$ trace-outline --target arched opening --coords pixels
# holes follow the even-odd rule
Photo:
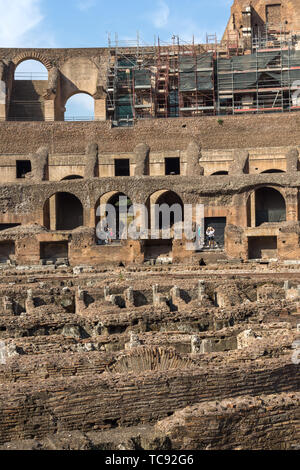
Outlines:
[[[131,199],[123,193],[119,192],[114,192],[102,196],[97,202],[95,207],[96,213],[96,217],[95,217],[97,237],[99,244],[103,243],[105,244],[118,241],[125,237],[126,230],[133,219],[133,216],[127,214],[132,204]],[[98,236],[101,231],[102,237]],[[100,212],[100,207],[104,208]]]
[[[273,222],[273,223],[285,221],[286,219],[286,206],[285,201],[283,197],[280,192],[272,188],[266,187],[258,189],[255,193],[255,212],[256,226],[259,226],[264,223]]]
[[[31,81],[48,80],[48,70],[39,60],[28,59],[23,61],[16,67],[14,77],[15,80]]]
[[[148,199],[146,205],[148,212],[148,227],[151,232],[151,237],[149,236],[148,240],[145,240],[143,249],[145,261],[152,260],[157,260],[161,258],[168,259],[172,259],[174,231],[176,224],[181,225],[180,223],[184,221],[184,208],[182,200],[178,194],[170,190],[159,190],[151,195]],[[153,236],[155,230],[155,239]]]
[[[228,171],[220,171],[216,172],[210,175],[212,176],[223,175],[227,175],[229,174]]]
[[[54,230],[72,230],[83,225],[83,207],[79,199],[73,194],[65,192],[59,192],[50,197],[46,202],[44,206],[44,226],[49,229]]]
[[[269,174],[274,173],[285,173],[285,171],[277,169],[268,169],[270,170],[266,170],[261,173],[262,174],[271,173]]]
[[[170,210],[170,220],[164,218],[162,212],[160,212],[159,217],[159,230],[166,229],[170,227],[172,229],[176,223],[184,221],[184,212],[183,203],[181,199],[175,192],[171,191],[166,191],[158,197],[156,203],[158,206],[167,205],[170,209],[175,206],[181,209],[177,211]]]
[[[94,98],[87,93],[81,92],[70,97],[67,101],[65,105],[65,109],[64,120],[67,121],[94,121]]]
[[[70,175],[65,177],[60,181],[73,180],[83,179],[83,177],[78,175],[77,175]]]
[[[44,121],[45,117],[44,100],[44,94],[46,93],[48,84],[48,70],[42,63],[36,60],[27,59],[23,61],[16,67],[14,77],[8,114],[8,119],[15,121]]]

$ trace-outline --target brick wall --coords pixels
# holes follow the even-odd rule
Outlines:
[[[177,370],[164,372],[155,372],[131,374],[107,374],[85,378],[77,377],[48,380],[34,384],[17,384],[3,385],[0,405],[0,444],[15,439],[40,438],[50,433],[73,430],[99,430],[119,426],[128,426],[140,423],[154,422],[181,408],[205,401],[214,396],[216,400],[246,394],[257,395],[267,393],[299,390],[299,376],[297,376],[297,366],[282,359],[269,360],[260,368],[255,365],[242,368],[232,367],[207,369]]]

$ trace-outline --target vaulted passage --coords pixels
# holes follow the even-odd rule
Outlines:
[[[248,237],[248,255],[249,259],[268,259],[277,257],[277,236],[262,236],[260,237]]]
[[[71,230],[83,225],[83,210],[82,205],[78,198],[68,193],[57,193],[56,218],[56,230]]]
[[[45,227],[55,230],[72,230],[83,225],[83,208],[79,199],[70,193],[62,192],[54,195],[46,201],[44,208],[44,223]]]
[[[283,197],[280,192],[272,188],[262,188],[257,190],[255,194],[256,204],[256,226],[260,225],[267,222],[281,222],[286,220],[286,206],[285,201]]]
[[[48,72],[45,66],[37,60],[25,60],[16,68],[14,78],[12,89],[9,112],[8,116],[9,120],[24,121],[44,121],[44,95],[47,89],[48,79]]]
[[[175,192],[171,191],[167,191],[161,195],[157,200],[156,204],[160,206],[164,205],[168,206],[171,210],[170,211],[170,219],[163,220],[163,215],[160,211],[159,218],[159,229],[172,228],[176,223],[184,220],[184,213],[183,204],[181,199]],[[172,210],[176,207],[179,210]]]
[[[55,260],[59,258],[68,258],[68,242],[44,242],[40,244],[40,258],[43,259],[48,260],[50,259]]]
[[[11,241],[6,241],[8,242],[1,242],[0,245],[0,263],[6,263],[7,261],[11,259],[11,257],[15,255],[15,243]]]
[[[222,176],[227,175],[228,175],[228,171],[219,171],[214,173],[210,176],[217,176],[224,175]]]

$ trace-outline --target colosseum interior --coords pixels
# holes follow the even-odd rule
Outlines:
[[[69,450],[107,449],[136,450],[300,450],[299,378],[300,322],[300,1],[294,0],[274,2],[268,0],[234,1],[222,41],[208,35],[206,44],[182,45],[178,39],[169,46],[123,47],[112,41],[106,49],[0,49],[0,450],[22,449]],[[98,241],[96,228],[101,221],[98,211],[99,205],[113,205],[118,215],[118,196],[126,197],[128,204],[142,204],[149,209],[154,205],[204,206],[203,233],[213,225],[216,239],[192,250],[184,238],[176,239],[173,229],[166,239],[160,226],[158,239],[123,239],[116,230],[107,243]],[[67,100],[77,93],[85,93],[94,99],[94,120],[68,120],[65,115]],[[46,68],[43,76],[18,77],[18,65],[27,60],[37,60]],[[154,223],[150,210],[148,231]]]

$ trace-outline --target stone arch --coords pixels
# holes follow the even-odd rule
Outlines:
[[[139,347],[119,356],[114,364],[110,365],[107,369],[107,372],[112,374],[123,373],[142,373],[145,371],[164,371],[176,369],[178,370],[191,369],[196,367],[195,363],[190,359],[181,357],[181,355],[177,353],[175,349],[170,348],[150,347]]]
[[[49,81],[49,71],[41,62],[36,60],[26,59],[19,64],[15,67],[14,76],[14,82],[19,81],[43,81],[43,88],[46,89],[48,85]],[[33,85],[30,89],[28,83],[25,91],[32,99],[36,97],[37,90]],[[39,96],[41,99],[43,96],[43,92]],[[19,90],[19,93],[22,92],[22,90]],[[27,98],[27,95],[22,97]]]
[[[64,191],[57,191],[46,199],[43,206],[43,225],[47,228],[53,230],[73,230],[78,227],[83,225],[83,216],[84,212],[81,200],[77,196],[70,192]]]
[[[182,220],[184,220],[184,205],[181,197],[175,192],[169,189],[163,189],[155,192],[149,196],[147,200],[146,205],[148,212],[149,229],[154,224],[153,217],[151,207],[156,204],[160,205],[167,204],[170,208],[174,204],[180,204],[182,211]],[[170,221],[172,226],[175,224],[176,220],[171,219]],[[163,228],[160,219],[160,229]]]
[[[91,118],[88,120],[94,120],[95,116],[95,100],[94,98],[89,92],[81,90],[76,90],[71,93],[65,98],[63,107],[64,111],[64,120],[68,117],[66,114],[67,109],[66,108],[67,104],[69,101],[71,99],[76,96],[83,95],[90,97],[93,103],[93,112],[91,116],[83,116],[85,115],[80,116],[76,116],[76,115],[70,117],[78,117],[84,118],[82,117],[87,117]],[[67,119],[68,120],[73,120],[71,119]]]
[[[249,196],[247,202],[247,210],[248,226],[259,226],[265,223],[276,223],[286,221],[286,203],[285,196],[280,188],[271,186],[264,185],[256,188]],[[253,212],[255,209],[255,215]]]
[[[13,59],[13,62],[15,66],[15,68],[23,62],[27,60],[36,60],[40,62],[48,69],[48,73],[53,66],[53,65],[50,59],[47,58],[40,53],[36,51],[28,52],[29,51],[21,53]]]
[[[261,174],[265,174],[280,173],[287,173],[283,170],[279,169],[267,169],[269,170],[265,170],[261,172]]]
[[[114,233],[113,239],[118,240],[121,238],[124,224],[121,219],[120,214],[120,202],[118,199],[121,197],[127,198],[126,205],[127,209],[132,205],[132,201],[128,195],[121,191],[116,191],[116,190],[104,194],[96,201],[95,208],[95,226],[98,227],[107,224],[112,226],[110,227]],[[108,218],[105,222],[104,217],[101,218],[99,209],[100,205],[104,206],[110,204],[115,208],[115,219],[114,214],[110,215],[111,213],[108,209]],[[128,224],[132,220],[128,218]],[[113,219],[110,218],[113,216]]]
[[[48,118],[48,109],[45,105],[45,98],[49,84],[50,71],[53,70],[51,62],[40,54],[33,51],[24,51],[13,59],[13,66],[10,71],[12,83],[11,95],[8,110],[8,120],[25,121],[44,121],[46,115]],[[32,76],[25,71],[20,71],[20,76],[16,75],[17,67],[26,61],[32,60],[39,63],[44,70],[35,72],[34,66],[29,72],[32,72]],[[37,80],[42,82],[37,86]]]
[[[216,172],[211,174],[210,176],[216,176],[223,175],[227,175],[230,173],[227,171],[218,171]]]
[[[61,181],[74,180],[83,179],[83,176],[79,175],[72,174],[74,175],[69,175],[62,178]]]

